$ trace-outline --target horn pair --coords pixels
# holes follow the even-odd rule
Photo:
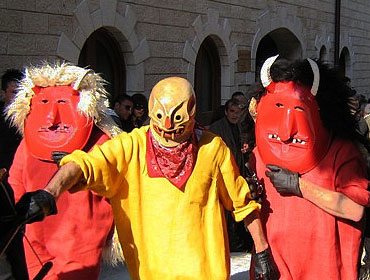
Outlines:
[[[271,84],[272,80],[270,73],[270,69],[273,64],[276,60],[279,55],[269,57],[264,63],[261,69],[260,73],[262,85],[266,88]],[[316,96],[318,90],[320,78],[320,75],[318,66],[316,62],[309,58],[306,59],[309,63],[313,72],[314,76],[314,78],[313,83],[311,88],[311,92],[313,96]]]

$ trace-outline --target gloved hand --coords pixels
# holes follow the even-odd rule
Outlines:
[[[55,198],[48,192],[44,190],[37,190],[37,191],[25,193],[18,202],[15,207],[16,209],[18,218],[20,223],[28,223],[28,224],[43,220],[46,216],[53,215],[57,214],[57,210]]]
[[[358,276],[358,280],[370,280],[370,263],[365,263],[365,264],[360,266],[359,274]]]
[[[274,280],[279,278],[279,274],[275,264],[272,258],[272,256],[269,248],[261,252],[253,254],[252,259],[253,257],[255,272],[255,279],[258,280]]]
[[[257,202],[261,204],[262,204],[262,200],[264,193],[263,187],[260,185],[256,185],[256,184],[253,178],[245,177],[246,180],[248,184],[250,190],[251,198]]]
[[[53,151],[52,154],[51,159],[52,157],[52,160],[58,164],[59,167],[60,162],[64,156],[68,155],[70,153],[59,151]]]
[[[271,182],[280,194],[287,195],[295,195],[301,197],[303,197],[299,186],[299,175],[297,172],[293,172],[287,169],[274,165],[268,164],[266,167],[272,171],[266,171],[265,174],[269,177]]]

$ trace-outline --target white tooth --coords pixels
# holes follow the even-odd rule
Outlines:
[[[270,138],[273,138],[273,135],[271,134],[269,134],[268,137],[268,138],[272,139]]]
[[[279,141],[281,140],[280,137],[275,138]]]
[[[292,142],[293,143],[297,143],[297,139],[293,139]]]
[[[301,144],[304,145],[307,143],[305,141],[301,141]]]

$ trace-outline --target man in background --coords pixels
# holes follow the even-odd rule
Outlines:
[[[121,95],[115,100],[114,105],[114,111],[116,115],[116,117],[112,116],[113,118],[123,131],[130,132],[133,128],[132,122],[130,120],[133,110],[133,101],[131,96],[127,95]]]
[[[23,78],[23,73],[16,69],[9,69],[1,76],[1,87],[0,116],[0,129],[1,133],[0,140],[0,168],[5,168],[8,170],[12,163],[15,152],[21,140],[21,136],[19,135],[14,127],[10,127],[9,123],[5,119],[4,114],[4,110],[7,105],[11,102],[15,95],[19,80]]]

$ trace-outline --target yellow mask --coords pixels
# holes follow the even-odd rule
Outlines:
[[[193,132],[195,121],[195,114],[196,108],[194,91],[190,83],[185,79],[178,77],[170,77],[159,81],[152,89],[149,99],[149,107],[150,127],[155,138],[165,147],[173,147],[186,141],[190,137]]]

